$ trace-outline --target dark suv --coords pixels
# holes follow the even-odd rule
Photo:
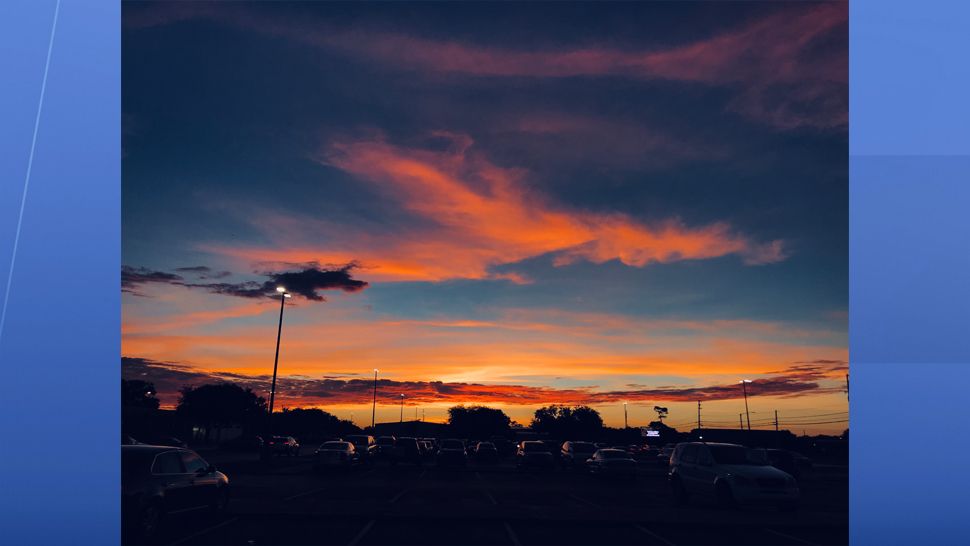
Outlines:
[[[121,449],[122,485],[122,521],[126,534],[142,539],[147,539],[155,535],[167,515],[192,510],[207,509],[214,513],[224,510],[229,500],[229,487],[228,478],[194,452],[188,449],[162,446],[142,445],[122,445]]]

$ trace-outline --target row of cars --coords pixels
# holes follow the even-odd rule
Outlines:
[[[496,464],[502,457],[501,450],[491,441],[482,441],[469,444],[460,439],[435,439],[387,436],[376,438],[366,435],[353,435],[343,439],[332,439],[321,444],[314,454],[314,469],[319,470],[335,467],[347,468],[383,460],[394,466],[401,464],[421,465],[431,462],[440,467],[465,467],[473,460],[476,464]],[[515,466],[520,469],[549,469],[559,466],[575,469],[583,469],[598,474],[619,474],[635,475],[636,461],[627,450],[619,448],[601,448],[590,442],[566,441],[554,454],[548,442],[536,441],[522,441],[514,447]]]

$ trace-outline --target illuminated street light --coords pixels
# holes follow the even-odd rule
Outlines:
[[[272,436],[272,416],[275,400],[275,394],[277,378],[279,351],[280,347],[283,313],[285,305],[285,300],[291,296],[283,286],[278,286],[276,290],[281,296],[281,303],[278,327],[278,331],[274,361],[274,365],[271,389],[270,394],[269,414],[268,419],[269,436]]]

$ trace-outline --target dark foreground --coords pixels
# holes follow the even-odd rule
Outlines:
[[[309,458],[279,459],[269,471],[251,455],[200,452],[203,456],[229,474],[233,497],[225,514],[213,517],[203,513],[173,516],[156,543],[195,545],[502,545],[796,545],[848,544],[848,472],[846,467],[820,467],[802,483],[802,509],[796,513],[784,513],[771,508],[724,509],[696,499],[681,508],[673,505],[665,483],[665,468],[642,463],[636,481],[605,479],[567,470],[518,473],[510,463],[444,471],[428,464],[423,467],[376,465],[346,472],[312,473]]]

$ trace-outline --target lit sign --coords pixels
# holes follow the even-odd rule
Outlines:
[[[643,437],[659,437],[660,435],[660,431],[658,430],[649,429],[645,428],[641,428],[641,433]]]

